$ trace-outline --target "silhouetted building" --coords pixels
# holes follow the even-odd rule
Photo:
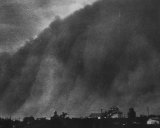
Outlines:
[[[34,117],[30,116],[32,117],[25,117],[23,120],[24,123],[28,125],[33,123],[35,121]]]
[[[134,120],[136,117],[136,111],[135,113],[134,108],[129,108],[128,117],[130,120]]]
[[[160,118],[158,117],[150,117],[147,122],[148,125],[153,125],[160,124]]]
[[[102,111],[101,109],[101,113],[94,113],[90,114],[89,118],[99,118],[97,119],[106,118],[122,118],[123,113],[118,109],[120,108],[113,106],[115,107],[112,107],[108,110],[106,111]]]
[[[114,106],[110,108],[107,112],[107,117],[110,118],[122,118],[123,117],[123,113],[120,111],[118,107]]]
[[[94,118],[101,119],[102,115],[102,113],[91,113],[89,116],[89,118]]]

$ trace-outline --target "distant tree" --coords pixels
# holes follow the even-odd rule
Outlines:
[[[62,115],[61,113],[60,118],[64,118],[62,119],[66,118],[66,117],[68,114],[64,112],[62,112]]]
[[[54,112],[54,117],[58,117],[57,111]]]
[[[53,117],[52,115],[51,120],[56,119],[60,118],[59,117],[59,114],[58,116],[57,111],[55,111]]]

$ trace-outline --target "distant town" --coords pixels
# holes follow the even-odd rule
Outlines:
[[[32,116],[28,117],[24,117],[23,120],[18,119],[6,118],[0,118],[0,128],[108,128],[106,127],[113,128],[160,128],[160,115],[150,115],[148,112],[148,115],[146,115],[136,116],[136,110],[135,112],[134,108],[129,108],[127,115],[128,116],[124,116],[123,112],[121,112],[119,108],[115,106],[107,110],[103,110],[102,108],[100,113],[92,113],[85,117],[77,118],[70,118],[67,113],[63,112],[59,115],[56,110],[50,119],[44,117],[42,118],[35,118]]]

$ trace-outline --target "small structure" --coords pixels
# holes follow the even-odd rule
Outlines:
[[[118,113],[114,113],[111,117],[112,118],[122,118],[123,116],[122,112],[116,112]]]
[[[147,124],[150,125],[156,125],[160,124],[160,118],[158,117],[152,117],[148,119]]]
[[[32,117],[25,117],[23,120],[23,121],[26,125],[30,125],[31,124],[35,121],[34,117],[30,116]]]
[[[134,120],[136,117],[136,111],[135,113],[134,108],[129,108],[128,117],[130,120]]]
[[[123,117],[123,113],[120,111],[118,107],[114,106],[110,108],[107,113],[107,117],[110,118],[122,118]]]
[[[104,118],[102,119],[109,118],[122,118],[123,113],[120,111],[118,107],[112,107],[108,110],[103,112],[101,109],[101,113],[94,113],[90,114],[89,118],[96,118],[100,119]]]
[[[102,113],[91,113],[88,118],[94,118],[101,119],[102,117]]]

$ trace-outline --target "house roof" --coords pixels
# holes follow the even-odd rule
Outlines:
[[[152,117],[147,120],[153,120],[160,121],[160,118],[158,117]]]

